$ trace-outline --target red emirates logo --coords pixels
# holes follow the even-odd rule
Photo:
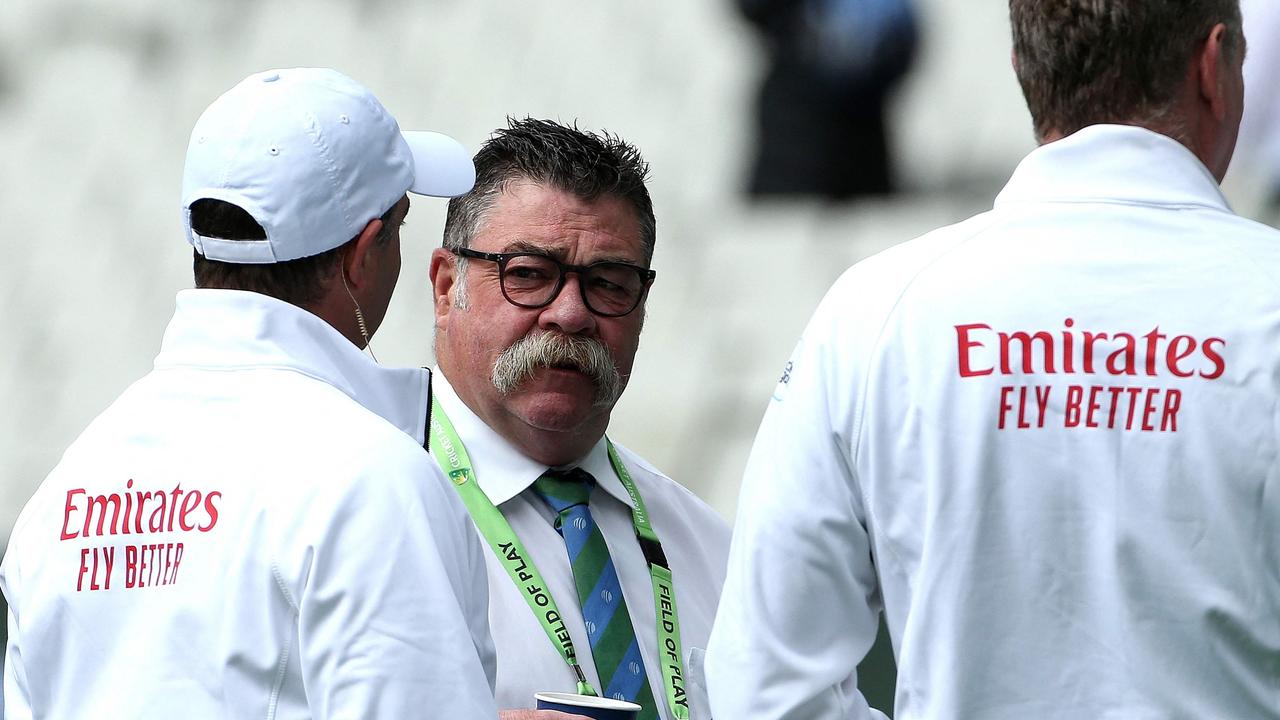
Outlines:
[[[1216,337],[1198,338],[1191,335],[1162,332],[1158,325],[1145,333],[1078,330],[1073,318],[1065,318],[1062,329],[999,331],[984,323],[955,325],[959,376],[964,379],[991,376],[1035,376],[1096,375],[1107,379],[1095,384],[1064,384],[1004,385],[998,391],[996,421],[998,429],[1028,429],[1052,426],[1150,432],[1178,432],[1178,414],[1183,406],[1183,390],[1176,387],[1145,386],[1138,383],[1143,378],[1216,380],[1226,373],[1226,340]]]
[[[208,533],[217,525],[222,492],[183,489],[180,483],[169,489],[142,490],[134,488],[134,480],[129,479],[122,492],[94,495],[82,488],[73,488],[66,492],[60,540],[123,535],[149,535],[178,532]],[[114,587],[128,589],[169,585],[177,582],[179,568],[185,549],[183,542],[141,542],[134,544],[81,547],[76,592],[110,590]]]

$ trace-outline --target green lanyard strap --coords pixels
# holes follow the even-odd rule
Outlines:
[[[430,417],[431,448],[440,466],[453,483],[477,527],[522,595],[552,643],[577,677],[578,693],[599,695],[587,680],[578,661],[572,640],[546,584],[523,545],[504,517],[476,482],[470,459],[456,431],[433,395]],[[672,716],[678,720],[688,720],[688,705],[683,683],[683,654],[671,572],[641,496],[611,441],[607,441],[609,457],[614,470],[632,500],[632,518],[637,538],[649,569],[653,589],[659,653],[667,699]]]

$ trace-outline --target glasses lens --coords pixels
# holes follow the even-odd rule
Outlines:
[[[619,263],[601,263],[590,267],[584,279],[587,298],[592,309],[600,314],[609,315],[620,315],[627,314],[636,307],[643,291],[644,283],[640,273],[636,267]]]
[[[532,307],[538,307],[549,302],[559,283],[560,269],[557,263],[551,258],[540,255],[518,255],[508,259],[502,271],[501,280],[507,298],[516,304]]]

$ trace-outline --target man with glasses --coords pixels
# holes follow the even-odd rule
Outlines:
[[[1280,698],[1280,233],[1233,214],[1219,187],[1231,161],[1242,111],[1244,44],[1238,0],[1009,0],[1014,64],[1040,145],[1021,162],[990,211],[886,251],[849,269],[816,310],[765,415],[746,469],[723,603],[706,660],[711,702],[719,718],[827,720],[879,717],[853,689],[856,666],[873,643],[882,609],[898,662],[896,716],[916,718],[1277,718]]]
[[[450,202],[442,246],[432,257],[438,367],[434,374],[430,450],[454,482],[489,547],[490,617],[498,656],[497,697],[505,718],[525,717],[537,691],[593,693],[639,703],[641,719],[687,717],[685,669],[690,648],[704,647],[719,597],[728,542],[728,526],[698,498],[605,435],[612,409],[626,386],[644,319],[644,303],[656,274],[649,268],[655,241],[655,221],[645,181],[648,167],[635,148],[615,136],[585,132],[548,121],[522,120],[497,131],[476,156],[476,188]]]

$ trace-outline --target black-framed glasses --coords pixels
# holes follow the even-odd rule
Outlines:
[[[450,249],[454,254],[465,258],[489,261],[497,264],[501,289],[506,300],[516,306],[533,309],[545,307],[554,301],[564,286],[566,273],[578,273],[581,298],[591,312],[604,317],[621,317],[634,311],[644,298],[648,285],[657,276],[655,271],[626,263],[605,261],[586,265],[570,265],[544,254],[529,252],[487,253],[465,248]]]

